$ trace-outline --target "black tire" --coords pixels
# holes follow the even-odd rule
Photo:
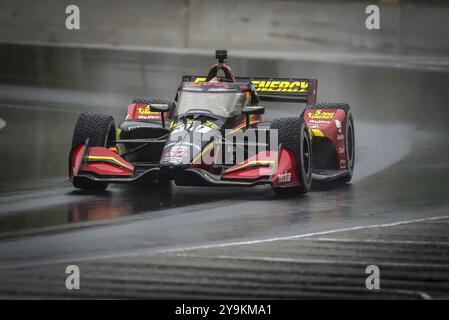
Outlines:
[[[297,161],[297,166],[299,173],[300,184],[298,186],[281,188],[281,187],[274,188],[274,191],[279,195],[298,195],[307,193],[310,189],[312,178],[312,159],[311,144],[309,132],[303,118],[280,118],[274,120],[271,124],[270,129],[278,129],[278,134],[279,144],[293,152]]]
[[[347,162],[348,174],[337,180],[344,183],[351,181],[353,175],[355,163],[355,137],[354,124],[351,110],[349,104],[343,103],[319,103],[312,105],[308,105],[307,108],[316,109],[339,109],[344,110],[346,116],[346,120],[345,145],[345,149]]]
[[[116,127],[112,116],[94,112],[87,112],[80,115],[75,126],[72,141],[72,151],[77,145],[85,143],[88,139],[88,147],[111,147],[115,145],[116,135]],[[109,183],[94,181],[85,178],[74,178],[73,183],[74,187],[84,190],[105,190]]]

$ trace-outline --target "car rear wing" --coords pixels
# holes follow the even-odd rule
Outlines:
[[[235,77],[235,81],[238,83],[251,83],[257,93],[258,98],[262,101],[296,102],[311,104],[316,103],[317,89],[317,80],[315,79],[278,78],[248,77]],[[206,81],[206,77],[204,76],[186,75],[182,77],[182,82],[201,82]]]

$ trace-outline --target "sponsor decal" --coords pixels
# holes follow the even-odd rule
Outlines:
[[[260,80],[254,79],[251,81],[256,91],[269,92],[307,92],[308,87],[309,85],[308,81],[301,81],[279,80]],[[202,82],[206,81],[206,77],[196,77],[194,82]]]
[[[181,164],[183,162],[183,158],[181,157],[166,157],[162,160],[165,162],[168,162],[172,164]]]
[[[342,134],[338,134],[337,136],[337,140],[340,141],[344,140],[344,135]]]
[[[327,125],[331,122],[327,120],[318,120],[310,119],[309,117],[308,123],[310,123],[318,125],[324,124],[322,125]]]
[[[175,127],[172,128],[171,134],[175,134],[184,130],[185,130],[185,125],[181,124],[182,125],[179,125]]]
[[[219,129],[219,126],[214,122],[210,120],[207,120],[207,121],[203,123],[203,125],[208,127],[212,129]]]
[[[290,81],[284,80],[280,81],[276,80],[267,80],[269,81],[261,80],[252,80],[252,83],[256,91],[269,92],[307,92],[308,86],[309,85],[308,81]]]
[[[196,77],[194,81],[195,82],[205,82],[206,81],[206,77]]]
[[[191,153],[192,149],[193,148],[199,151],[201,151],[201,147],[190,142],[177,142],[173,143],[170,143],[163,149],[170,148],[169,150],[165,152],[164,157],[164,161],[176,163],[180,163],[185,161],[184,160],[189,160],[189,154]]]
[[[170,129],[175,128],[182,125],[184,124],[180,121],[176,122],[172,121],[170,124]]]
[[[335,119],[335,123],[338,133],[341,133],[342,131],[342,127],[341,122],[337,119]]]
[[[339,147],[338,150],[339,155],[340,154],[344,154],[345,152],[345,148],[343,147]]]
[[[287,172],[285,171],[278,175],[279,184],[280,183],[287,183],[291,181],[291,172]]]
[[[161,119],[161,113],[156,111],[151,111],[150,105],[146,105],[145,107],[140,106],[136,108],[138,117],[138,119],[157,119],[155,120]]]
[[[177,148],[175,149],[177,150],[172,149],[168,151],[165,155],[166,158],[171,157],[177,157],[182,158],[187,156],[186,147],[186,149],[181,150],[180,151],[181,147]]]
[[[308,112],[307,115],[309,119],[320,120],[330,120],[334,117],[336,112],[332,111],[324,111],[320,109],[318,109],[312,112]]]
[[[126,127],[127,131],[130,131],[141,128],[145,128],[144,126],[136,125],[134,126],[129,126],[127,129]]]
[[[328,121],[320,121],[320,123],[313,123],[318,121],[310,120],[306,120],[309,128],[314,128],[323,129],[327,127],[330,122]]]

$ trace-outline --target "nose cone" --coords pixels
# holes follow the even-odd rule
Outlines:
[[[192,160],[194,155],[195,149],[191,141],[191,132],[184,130],[177,133],[176,140],[170,139],[163,150],[162,155],[160,162],[160,166],[177,166],[188,165]]]
[[[185,167],[191,164],[194,158],[200,154],[204,146],[208,144],[216,131],[202,124],[198,121],[190,124],[182,124],[175,128],[170,133],[169,140],[163,150],[160,162],[160,166],[166,168]]]

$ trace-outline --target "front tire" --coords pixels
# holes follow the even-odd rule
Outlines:
[[[312,152],[310,136],[308,129],[303,118],[280,118],[273,121],[270,128],[278,130],[278,134],[279,144],[293,152],[295,156],[297,168],[299,176],[299,185],[292,187],[277,187],[273,190],[279,195],[299,195],[307,193],[310,189],[312,178]]]
[[[116,135],[116,128],[114,120],[112,116],[94,112],[87,112],[80,115],[75,126],[72,141],[72,150],[81,144],[88,142],[87,147],[111,147],[115,145]],[[83,190],[105,190],[109,183],[94,181],[86,178],[74,177],[72,182],[74,187]]]

